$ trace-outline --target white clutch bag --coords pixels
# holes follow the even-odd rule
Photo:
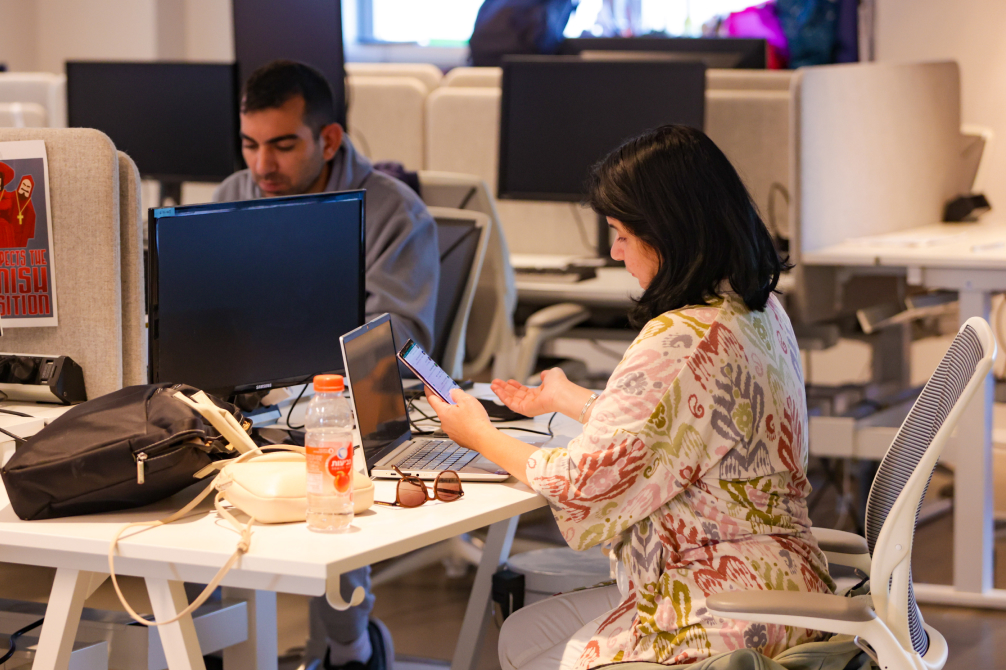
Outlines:
[[[306,520],[306,462],[303,453],[285,451],[255,456],[227,464],[216,477],[215,486],[222,498],[260,523],[281,523],[302,521]],[[372,506],[374,498],[374,483],[367,477],[354,470],[354,488],[353,493],[354,513],[359,514]]]

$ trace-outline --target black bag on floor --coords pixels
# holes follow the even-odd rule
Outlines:
[[[158,384],[128,387],[73,407],[19,447],[0,472],[15,514],[24,521],[98,513],[138,507],[166,498],[196,482],[194,475],[214,461],[235,456],[217,430],[194,409],[172,395],[179,391],[190,397],[199,390],[187,385]],[[233,415],[243,426],[243,417],[234,406],[213,398],[213,402]]]

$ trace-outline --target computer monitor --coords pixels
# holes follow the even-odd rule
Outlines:
[[[498,191],[500,198],[580,202],[584,196],[591,166],[628,139],[664,124],[681,124],[703,129],[705,106],[705,65],[700,62],[675,62],[664,60],[585,60],[575,57],[506,57],[503,64]],[[606,221],[598,219],[598,256],[608,256],[608,227]]]
[[[149,210],[150,269],[147,280],[149,315],[149,382],[185,383],[221,396],[305,382],[314,375],[344,370],[338,337],[364,323],[365,292],[364,227],[364,191],[351,191]]]
[[[323,73],[333,89],[337,120],[346,128],[346,102],[341,0],[233,0],[234,44],[240,79],[243,83],[250,74],[263,65],[277,59],[287,59],[303,62],[316,68]]]
[[[234,172],[240,164],[240,147],[238,139],[237,80],[234,64],[163,62],[96,62],[70,61],[66,63],[68,119],[69,127],[95,128],[109,136],[116,147],[130,155],[143,177],[179,186],[182,181],[220,181]]]
[[[680,38],[657,36],[641,36],[643,37],[575,38],[564,40],[560,47],[560,55],[579,55],[585,52],[647,52],[678,60],[699,60],[709,68],[744,69],[766,69],[767,41],[763,39],[741,38]]]

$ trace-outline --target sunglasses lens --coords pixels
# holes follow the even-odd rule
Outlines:
[[[409,478],[401,480],[398,485],[398,489],[399,503],[404,507],[416,507],[423,504],[426,501],[427,497],[421,481]]]
[[[454,501],[460,498],[462,493],[461,482],[457,474],[450,472],[444,472],[439,477],[436,488],[436,493],[439,500],[446,502]]]

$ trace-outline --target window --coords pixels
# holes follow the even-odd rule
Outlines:
[[[360,0],[360,17],[369,17],[369,32],[365,21],[361,21],[361,41],[401,43],[417,43],[423,46],[467,46],[482,0]]]
[[[565,36],[627,34],[645,34],[651,32],[665,32],[672,35],[701,36],[703,24],[716,16],[740,10],[758,3],[751,0],[581,0],[565,30]],[[355,3],[359,18],[359,42],[414,43],[424,46],[466,46],[483,0],[344,0],[344,4]]]

